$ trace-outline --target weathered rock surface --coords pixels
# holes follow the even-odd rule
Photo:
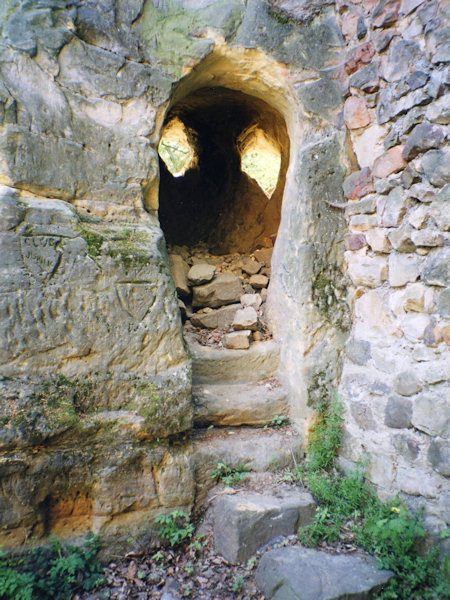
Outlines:
[[[193,384],[231,382],[253,382],[276,374],[279,363],[279,345],[273,341],[267,341],[252,345],[248,351],[234,351],[220,350],[199,345],[194,342],[188,343],[192,355],[193,365]]]
[[[200,426],[207,426],[211,424],[218,426],[234,426],[247,425],[260,426],[270,424],[276,415],[289,415],[289,406],[285,389],[279,383],[271,381],[266,382],[262,381],[255,384],[215,384],[194,386],[192,391],[194,406],[194,423]]]
[[[247,330],[256,331],[258,326],[258,316],[256,310],[252,306],[248,306],[248,307],[238,310],[235,314],[232,325],[233,329],[238,330]]]
[[[199,263],[194,265],[190,268],[187,276],[190,283],[195,286],[203,284],[208,282],[212,280],[215,273],[215,266],[205,263]]]
[[[89,502],[95,504],[95,523],[108,538],[127,536],[130,522],[146,528],[157,508],[133,491],[129,504],[122,491],[145,478],[143,497],[150,486],[150,466],[141,457],[154,451],[154,436],[176,435],[191,428],[190,363],[182,341],[180,320],[160,222],[169,241],[167,225],[187,206],[182,233],[206,218],[209,239],[223,249],[226,239],[262,265],[258,275],[270,277],[269,290],[261,288],[266,320],[281,343],[282,363],[298,425],[308,426],[307,396],[337,388],[347,409],[345,458],[354,461],[367,449],[372,455],[371,480],[392,495],[401,490],[425,504],[428,522],[444,527],[442,492],[448,470],[448,445],[441,421],[426,417],[429,405],[448,396],[448,373],[439,366],[450,345],[450,321],[443,292],[449,286],[448,253],[450,170],[447,127],[449,123],[448,16],[445,2],[293,2],[289,0],[210,2],[113,2],[106,0],[64,3],[0,2],[0,181],[10,186],[0,188],[0,375],[12,380],[1,380],[5,425],[1,431],[7,475],[2,476],[2,514],[8,514],[5,539],[23,540],[26,531],[43,532],[42,510],[49,510],[51,529],[63,528],[76,514],[90,514]],[[209,159],[211,146],[225,169],[216,169],[205,191],[201,164],[199,187],[168,201],[164,215],[164,168],[160,168],[157,147],[166,106],[185,116],[209,86],[216,86],[202,112],[207,133],[193,132]],[[269,200],[247,176],[239,175],[240,124],[249,110],[281,152],[282,165],[277,189]],[[277,370],[272,359],[253,356],[252,346],[212,366],[208,357],[198,376],[243,377],[258,379]],[[386,399],[394,396],[399,372],[415,372],[421,388],[405,401],[413,403],[413,429],[393,431],[384,422]],[[102,424],[85,454],[93,459],[88,471],[71,470],[59,442],[77,453],[76,431],[85,431],[83,406]],[[191,466],[169,452],[164,459],[147,458],[156,472],[170,470],[172,479],[189,477]],[[107,447],[126,432],[127,440],[117,450],[121,462],[98,467]],[[191,314],[183,264],[176,284],[186,303],[185,317]],[[246,271],[218,261],[218,270],[235,272],[250,288]],[[216,142],[209,110],[215,109],[224,136]],[[56,409],[32,401],[45,395],[42,386],[49,386]],[[186,261],[191,257],[183,239],[173,252]],[[190,202],[203,190],[204,209],[192,211]],[[197,177],[194,168],[183,178],[172,178],[174,187]],[[361,343],[344,349],[346,339],[370,343],[370,359]],[[233,95],[230,117],[223,120],[225,97]],[[54,393],[61,375],[74,384]],[[171,504],[172,492],[164,496],[158,511]],[[237,176],[223,186],[220,180],[228,171]],[[52,453],[48,474],[39,468],[47,462],[46,452]],[[192,501],[174,491],[175,503]],[[227,147],[233,167],[219,153]],[[356,368],[358,373],[348,385],[348,371]],[[100,496],[89,483],[95,476]],[[389,260],[387,276],[380,256]],[[344,248],[356,257],[344,260]],[[39,442],[37,457],[29,449]],[[60,506],[73,506],[69,516]],[[218,212],[204,216],[212,205]],[[209,262],[205,247],[201,262]],[[227,201],[234,194],[233,211]],[[189,443],[182,456],[190,457]]]
[[[250,257],[245,256],[241,259],[240,264],[241,267],[244,272],[250,275],[253,275],[259,272],[263,265],[259,262],[256,260],[254,260]]]
[[[249,280],[250,285],[256,289],[259,289],[267,287],[269,280],[265,275],[261,275],[257,274],[256,275],[252,275]]]
[[[214,540],[215,550],[231,563],[245,562],[262,546],[279,535],[288,535],[296,532],[300,526],[308,525],[313,519],[316,509],[316,505],[311,495],[305,492],[280,489],[277,495],[246,492],[241,492],[235,495],[225,495],[219,498],[215,506]]]
[[[193,465],[198,494],[196,499],[198,503],[202,502],[207,492],[215,483],[212,474],[218,463],[223,463],[233,469],[237,469],[241,466],[248,468],[250,472],[263,472],[273,470],[275,467],[281,469],[287,466],[300,462],[304,456],[304,440],[298,432],[285,428],[281,431],[270,429],[223,429],[201,430],[196,431],[193,440]]]
[[[262,299],[260,294],[256,293],[254,294],[243,294],[240,299],[240,301],[243,307],[252,307],[257,310],[262,303]]]
[[[268,551],[262,558],[257,570],[256,576],[257,584],[269,600],[343,600],[354,597],[363,600],[369,599],[386,584],[393,575],[390,571],[377,569],[376,559],[367,555],[335,555],[311,549],[298,547],[292,547]]]
[[[209,329],[228,329],[232,324],[237,311],[241,309],[241,304],[232,304],[221,308],[204,312],[198,312],[191,315],[190,319],[193,325]]]
[[[190,295],[190,290],[188,284],[187,276],[189,269],[188,265],[184,260],[182,256],[175,254],[169,254],[169,262],[171,274],[174,281],[177,293],[184,297]]]
[[[208,306],[212,308],[216,308],[228,304],[239,302],[240,297],[243,293],[242,285],[238,277],[230,273],[218,273],[212,282],[199,286],[193,287],[193,306],[196,307]]]
[[[250,348],[251,330],[249,329],[242,329],[242,330],[229,333],[224,336],[225,349],[236,350],[244,350]]]

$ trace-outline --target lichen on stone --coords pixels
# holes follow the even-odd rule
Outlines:
[[[351,325],[350,313],[350,309],[346,300],[346,281],[342,272],[336,264],[323,262],[319,265],[315,264],[318,273],[312,281],[312,297],[314,305],[317,307],[321,315],[325,317],[329,322],[343,331],[348,331]]]

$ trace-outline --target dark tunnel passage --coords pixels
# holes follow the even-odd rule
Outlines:
[[[194,157],[188,169],[179,176],[174,176],[160,159],[160,176],[159,217],[168,245],[191,246],[203,241],[214,253],[250,252],[267,244],[267,238],[275,238],[279,224],[283,191],[289,158],[289,140],[284,120],[279,112],[260,99],[240,92],[219,87],[200,89],[181,100],[170,110],[165,121],[166,131],[178,119],[183,124],[185,137],[193,151]],[[263,190],[258,183],[241,170],[241,158],[246,151],[259,149],[277,156],[281,159],[278,180],[270,198]]]

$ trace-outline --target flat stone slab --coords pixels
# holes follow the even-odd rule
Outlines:
[[[281,430],[267,429],[223,429],[195,430],[192,447],[193,452],[192,461],[194,467],[197,490],[196,504],[200,506],[209,490],[216,485],[216,480],[211,477],[219,462],[224,463],[234,469],[238,469],[240,465],[246,467],[249,471],[258,473],[280,469],[302,462],[304,455],[304,441],[301,435],[289,428]]]
[[[268,600],[365,600],[373,597],[373,594],[381,590],[394,575],[391,571],[377,569],[377,560],[371,556],[362,554],[341,554],[335,555],[299,546],[282,548],[267,552],[262,558],[256,572],[256,583]]]
[[[191,322],[194,326],[212,329],[228,329],[231,325],[234,319],[236,312],[241,309],[241,304],[233,304],[214,310],[213,308],[208,312],[202,312],[194,313],[190,318]]]
[[[272,376],[277,372],[279,360],[279,345],[273,340],[252,344],[249,349],[245,350],[217,349],[200,345],[188,337],[189,348],[192,354],[193,366],[193,385],[204,383],[251,382]]]
[[[212,308],[216,308],[225,305],[239,302],[240,296],[244,293],[240,279],[235,275],[231,273],[219,273],[212,281],[200,286],[193,287],[193,292],[192,305],[195,307],[204,307],[208,306]]]
[[[236,426],[245,425],[262,426],[271,423],[275,415],[289,415],[289,409],[286,391],[280,384],[269,381],[250,384],[207,384],[194,386],[192,392],[194,404],[194,423],[198,426],[207,426],[211,424],[218,426]]]
[[[232,563],[247,561],[259,548],[279,535],[289,535],[295,533],[300,526],[306,525],[311,522],[315,513],[316,505],[310,493],[293,490],[280,490],[279,494],[264,494],[252,492],[241,492],[235,495],[224,495],[219,498],[215,507],[214,542],[216,552]]]

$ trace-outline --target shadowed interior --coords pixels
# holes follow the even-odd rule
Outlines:
[[[171,109],[165,121],[168,125],[176,116],[183,123],[193,146],[196,157],[195,165],[180,177],[173,177],[161,159],[160,164],[161,173],[160,186],[159,215],[162,228],[169,244],[192,246],[199,242],[205,242],[212,251],[221,254],[236,252],[248,252],[267,244],[266,238],[275,238],[279,223],[283,191],[289,158],[289,140],[284,120],[280,113],[261,100],[244,93],[219,87],[200,89],[181,100]],[[241,158],[253,129],[264,133],[266,149],[270,145],[281,158],[280,172],[275,190],[269,199],[256,181],[241,170]]]

